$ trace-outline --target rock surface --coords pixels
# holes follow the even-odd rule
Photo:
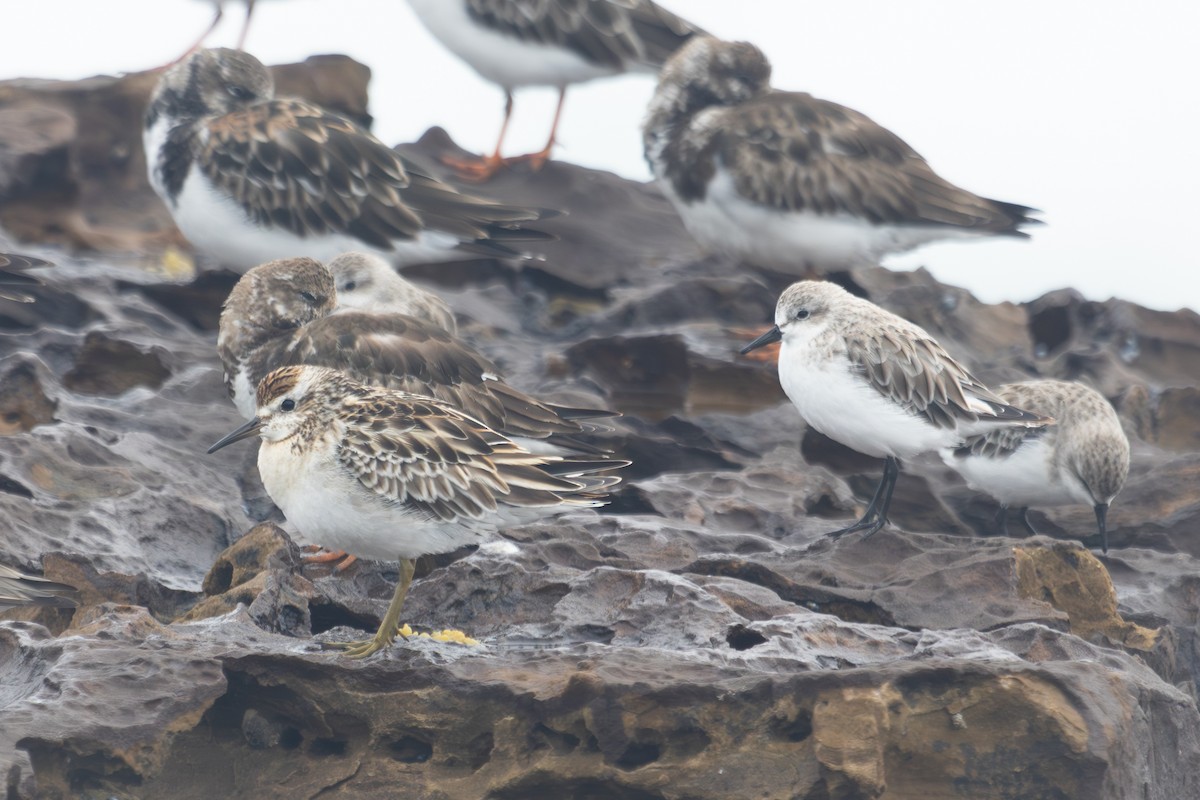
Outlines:
[[[253,796],[421,798],[695,800],[706,798],[1180,798],[1200,796],[1200,724],[1194,687],[1200,675],[1200,447],[1196,377],[1200,372],[1200,318],[1055,292],[1029,304],[988,306],[920,271],[857,270],[828,277],[924,326],[989,383],[1035,376],[1088,380],[1117,404],[1135,447],[1130,481],[1110,512],[1110,555],[1097,560],[1090,509],[1066,508],[1031,515],[1048,535],[1019,540],[989,535],[994,506],[932,460],[905,465],[891,525],[868,541],[822,537],[862,510],[881,466],[805,429],[775,382],[774,367],[735,355],[755,327],[766,325],[785,279],[700,254],[656,189],[557,162],[534,175],[516,167],[479,191],[570,212],[545,223],[558,237],[539,259],[518,264],[483,261],[412,269],[460,311],[465,334],[496,360],[515,384],[565,401],[598,400],[625,412],[607,442],[635,461],[609,507],[505,531],[516,551],[491,545],[422,562],[405,614],[417,630],[458,626],[482,641],[475,648],[414,637],[362,663],[323,652],[318,643],[374,629],[392,591],[396,565],[360,561],[343,572],[302,562],[256,478],[250,446],[204,456],[205,447],[241,422],[222,389],[213,327],[234,276],[216,270],[169,283],[156,276],[180,242],[144,181],[136,122],[152,76],[64,83],[0,83],[0,225],[28,242],[101,250],[86,261],[54,248],[36,304],[0,304],[0,560],[80,587],[80,609],[9,610],[0,624],[0,762],[9,798],[197,798]],[[295,88],[350,113],[365,115],[365,71],[343,59],[321,59],[285,69]],[[435,130],[404,150],[432,162],[455,145]]]

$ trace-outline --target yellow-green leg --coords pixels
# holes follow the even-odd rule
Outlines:
[[[412,559],[401,558],[399,562],[400,570],[400,578],[394,596],[373,639],[348,642],[327,643],[326,647],[342,650],[345,655],[354,658],[364,658],[391,645],[394,641],[400,627],[399,621],[401,612],[415,572],[415,563]]]

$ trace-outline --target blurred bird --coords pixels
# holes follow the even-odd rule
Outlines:
[[[704,31],[647,0],[408,0],[411,7],[431,33],[486,80],[502,87],[506,98],[504,119],[493,155],[474,160],[446,159],[466,177],[484,181],[506,164],[528,159],[536,170],[548,160],[554,146],[568,85],[628,72],[656,73],[669,56],[690,38]],[[547,144],[540,152],[505,159],[501,154],[514,103],[513,91],[524,86],[549,86],[559,89],[559,99]]]
[[[299,100],[275,99],[271,74],[256,58],[239,50],[217,49],[197,51],[162,75],[147,109],[143,137],[150,183],[169,208],[179,229],[195,247],[233,268],[244,269],[272,259],[306,255],[326,262],[349,250],[369,250],[397,265],[437,262],[482,256],[518,257],[524,254],[513,247],[554,238],[524,225],[543,216],[543,210],[511,206],[461,192],[419,169],[356,124]]]
[[[78,591],[73,587],[39,577],[28,575],[7,566],[0,565],[0,610],[19,606],[32,605],[55,607],[76,607]]]
[[[771,66],[754,44],[700,37],[687,44],[664,67],[643,128],[645,155],[653,172],[695,239],[710,250],[727,253],[756,265],[794,274],[877,264],[880,258],[941,239],[994,236],[1028,237],[1019,227],[1036,223],[1027,207],[980,197],[939,177],[921,156],[898,137],[857,111],[804,93],[775,90],[770,85]]]
[[[51,262],[35,257],[6,253],[0,253],[0,298],[21,303],[32,303],[36,299],[21,292],[8,290],[3,287],[16,286],[39,286],[42,282],[37,278],[26,273],[31,269],[54,266]]]
[[[1108,553],[1107,512],[1111,503],[1123,486],[1130,467],[1130,446],[1117,413],[1102,394],[1082,384],[1052,380],[1037,380],[1001,386],[996,392],[1004,401],[1056,420],[1054,425],[1000,429],[971,437],[958,447],[944,449],[942,455],[944,462],[961,474],[972,488],[990,494],[1001,503],[995,522],[1000,533],[1008,535],[1007,518],[1010,506],[1018,507],[1020,523],[1032,534],[1038,533],[1027,518],[1029,507],[1086,504],[1094,509],[1103,552]]]

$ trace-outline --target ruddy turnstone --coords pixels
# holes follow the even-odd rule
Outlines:
[[[194,246],[234,268],[245,269],[268,260],[303,255],[326,261],[350,250],[372,250],[398,265],[462,259],[478,255],[509,257],[522,255],[512,246],[552,238],[522,225],[541,217],[542,210],[510,206],[463,193],[419,169],[356,124],[300,100],[274,98],[271,74],[255,57],[243,52],[221,48],[200,50],[165,72],[147,108],[143,139],[151,184],[170,210],[178,227]]]
[[[299,258],[267,263],[248,271],[233,288],[220,317],[218,349],[225,371],[226,384],[239,410],[247,419],[255,414],[255,387],[271,370],[285,365],[310,364],[342,370],[358,381],[435,397],[530,448],[599,453],[598,449],[574,438],[588,429],[586,419],[615,416],[606,410],[569,408],[542,402],[506,384],[493,363],[442,327],[410,316],[356,312],[333,313],[338,301],[330,270],[312,259]]]
[[[16,302],[27,303],[34,302],[34,298],[16,290],[10,291],[7,287],[25,287],[41,285],[41,281],[37,278],[28,274],[28,270],[36,268],[54,266],[51,262],[34,257],[8,253],[0,253],[0,298]]]
[[[656,73],[674,51],[702,30],[647,0],[408,0],[411,7],[431,33],[486,80],[502,87],[506,98],[504,119],[493,155],[474,161],[450,160],[465,176],[484,180],[508,162],[528,159],[538,169],[551,157],[568,85],[629,72]],[[524,86],[551,86],[559,89],[559,99],[547,145],[537,153],[506,159],[500,156],[514,104],[513,91]]]
[[[0,565],[0,610],[19,606],[34,605],[56,607],[73,607],[77,605],[76,600],[77,590],[73,587],[39,577],[28,575],[7,566]]]
[[[864,529],[868,538],[885,524],[902,459],[960,444],[963,439],[999,428],[1041,426],[1051,420],[1008,404],[981,384],[923,329],[829,282],[803,281],[788,286],[777,303],[774,327],[742,349],[742,354],[780,340],[779,378],[784,391],[810,426],[838,442],[867,455],[886,459],[883,477],[863,517],[852,526],[830,533],[833,537]]]
[[[1130,445],[1115,410],[1100,393],[1082,384],[1052,380],[1039,380],[1003,385],[996,394],[1006,402],[1054,419],[1056,424],[1042,427],[1001,429],[969,438],[959,447],[943,450],[943,460],[965,478],[971,487],[995,497],[1001,505],[995,521],[1000,532],[1007,534],[1007,516],[1010,505],[1020,509],[1020,522],[1031,533],[1036,533],[1027,517],[1028,507],[1085,504],[1094,509],[1104,554],[1108,549],[1106,516],[1109,506],[1124,485],[1130,465]]]
[[[501,524],[517,523],[565,510],[603,505],[604,490],[620,481],[616,476],[598,475],[596,464],[573,462],[557,456],[533,454],[449,404],[427,397],[362,384],[335,370],[294,365],[270,372],[258,386],[256,417],[212,446],[210,453],[239,440],[255,436],[262,437],[257,463],[265,488],[303,540],[313,538],[360,556],[385,560],[399,556],[401,577],[384,619],[372,639],[340,645],[350,657],[364,657],[390,645],[398,632],[400,614],[413,574],[413,560],[421,555],[446,552],[491,536]]]
[[[790,272],[805,269],[825,270],[875,264],[886,254],[905,251],[939,239],[999,235],[1025,237],[1019,226],[1034,222],[1027,207],[983,198],[945,181],[905,142],[858,111],[804,93],[779,91],[770,86],[771,66],[761,51],[751,43],[695,38],[664,66],[643,128],[645,155],[660,185],[678,210],[689,231],[705,248],[730,254],[759,266]]]
[[[415,285],[401,276],[382,258],[368,253],[353,252],[340,255],[327,264],[334,278],[338,311],[351,310],[377,314],[401,314],[417,318],[438,326],[453,334],[457,334],[457,323],[452,309],[442,298]]]

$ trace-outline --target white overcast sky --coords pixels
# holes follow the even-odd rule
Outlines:
[[[1029,300],[1051,289],[1072,285],[1094,300],[1117,296],[1159,308],[1200,307],[1200,260],[1194,242],[1200,232],[1200,45],[1200,0],[991,0],[663,0],[663,4],[723,38],[753,40],[772,58],[776,87],[801,90],[854,107],[905,138],[944,176],[980,194],[1041,208],[1047,223],[1027,242],[1001,241],[939,244],[888,262],[899,267],[927,266],[943,281],[965,286],[987,301]],[[463,145],[481,152],[492,146],[501,117],[502,94],[441,48],[416,21],[403,0],[268,0],[259,4],[246,48],[270,64],[296,60],[315,53],[346,52],[372,67],[371,105],[378,135],[389,143],[413,139],[432,124],[443,125]],[[173,59],[206,27],[212,7],[204,0],[4,0],[5,43],[0,48],[0,77],[70,78],[143,69]],[[558,157],[640,179],[649,177],[640,153],[639,121],[654,86],[650,77],[623,77],[574,89],[568,97]],[[555,97],[552,90],[527,90],[518,96],[508,152],[538,149],[548,130]],[[232,47],[244,16],[240,2],[230,0],[225,20],[208,42]]]

